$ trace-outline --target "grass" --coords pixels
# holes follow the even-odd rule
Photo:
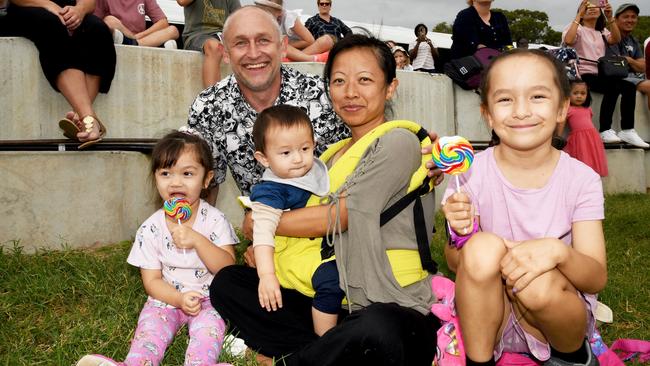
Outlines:
[[[39,251],[34,254],[24,254],[19,243],[7,243],[0,252],[0,365],[71,365],[85,353],[101,353],[116,359],[124,359],[145,296],[137,269],[125,263],[131,244],[127,241],[108,246],[81,250]],[[607,288],[600,294],[600,299],[614,310],[614,323],[600,327],[607,344],[618,338],[633,338],[650,340],[650,271],[646,268],[650,260],[650,225],[646,222],[650,214],[650,195],[614,195],[606,198],[606,218],[604,225],[608,252],[609,280]],[[183,328],[167,352],[164,365],[182,365],[188,340]],[[441,256],[445,232],[435,234],[434,255],[443,272],[448,273]],[[238,366],[253,366],[257,364],[251,359],[235,358],[224,351],[220,361],[231,362]],[[442,219],[439,214],[437,227],[442,228]]]

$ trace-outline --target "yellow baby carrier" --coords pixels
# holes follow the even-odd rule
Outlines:
[[[434,190],[433,183],[427,175],[428,171],[424,164],[431,158],[423,154],[421,166],[412,175],[406,195],[380,214],[380,222],[382,226],[390,220],[414,201],[414,217],[418,251],[400,249],[386,250],[396,281],[403,287],[423,279],[430,273],[436,273],[437,265],[431,257],[428,239],[430,234],[426,232],[425,220],[420,197]],[[313,238],[304,238],[275,236],[275,254],[274,259],[277,277],[282,287],[296,290],[307,296],[313,297],[314,293],[311,278],[317,268],[321,263],[334,259],[333,254],[321,249],[323,237]],[[336,192],[353,172],[368,147],[377,139],[394,128],[403,128],[416,134],[422,147],[430,145],[431,141],[426,130],[414,122],[403,120],[397,120],[384,123],[367,133],[339,158],[329,170],[330,186],[330,193]],[[325,163],[349,142],[349,138],[330,146],[319,158]],[[321,205],[321,197],[312,194],[305,207]]]

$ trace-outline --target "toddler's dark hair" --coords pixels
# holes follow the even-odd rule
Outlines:
[[[309,129],[310,133],[313,138],[313,129],[311,121],[305,111],[298,107],[284,104],[270,107],[264,110],[258,115],[253,127],[253,139],[255,146],[255,150],[265,153],[266,145],[265,137],[270,129],[274,127],[285,128],[301,127]]]
[[[153,176],[158,169],[166,169],[175,165],[183,151],[189,148],[194,151],[200,164],[205,168],[206,173],[214,168],[213,159],[209,145],[200,136],[174,130],[166,135],[158,141],[152,152],[151,167],[151,173]]]
[[[570,83],[570,88],[572,89],[574,85],[583,84],[587,87],[587,95],[585,101],[582,106],[583,107],[589,107],[591,104],[592,100],[591,93],[585,81],[581,79],[577,79],[575,80],[571,80]]]

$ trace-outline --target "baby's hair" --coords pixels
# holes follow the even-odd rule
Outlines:
[[[258,115],[253,127],[253,139],[255,146],[255,150],[265,153],[266,144],[265,137],[270,129],[274,127],[283,128],[293,128],[300,127],[309,129],[311,135],[313,136],[313,129],[311,121],[305,111],[298,107],[283,104],[270,107],[264,110]]]
[[[591,103],[592,100],[588,85],[587,84],[584,80],[580,79],[570,80],[570,87],[572,91],[574,85],[582,84],[583,86],[584,84],[587,89],[587,95],[583,104],[582,103],[582,107],[589,107]]]
[[[480,91],[481,105],[487,108],[488,102],[488,94],[490,87],[491,72],[497,64],[509,58],[516,57],[534,57],[545,61],[551,68],[553,72],[553,79],[559,91],[559,100],[564,101],[569,98],[570,90],[569,81],[567,77],[565,68],[563,64],[555,58],[545,52],[534,49],[513,49],[498,56],[494,59],[484,72],[479,89]]]
[[[214,168],[213,163],[213,159],[209,145],[200,136],[175,130],[162,137],[154,147],[152,154],[151,165],[151,172],[153,176],[158,169],[166,169],[174,166],[184,151],[188,149],[192,149],[196,155],[198,161],[205,169],[206,173]]]

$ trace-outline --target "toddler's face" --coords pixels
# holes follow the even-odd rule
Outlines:
[[[281,178],[295,178],[304,176],[311,168],[313,164],[314,155],[314,140],[310,129],[302,126],[297,126],[288,128],[275,126],[269,129],[265,137],[266,149],[264,153],[257,151],[254,156],[263,166],[272,170],[274,174]]]
[[[573,84],[571,91],[570,98],[571,105],[577,106],[581,106],[585,103],[588,93],[586,84],[582,83]]]
[[[198,209],[198,203],[202,189],[206,188],[213,175],[212,171],[206,172],[206,170],[201,164],[193,148],[186,148],[181,154],[173,167],[157,169],[155,173],[155,180],[157,189],[162,199],[166,201],[173,197],[185,197],[191,205],[193,210]]]
[[[407,60],[408,60],[404,53],[400,51],[396,51],[394,54],[394,56],[397,66],[398,69],[401,69],[408,65]]]

